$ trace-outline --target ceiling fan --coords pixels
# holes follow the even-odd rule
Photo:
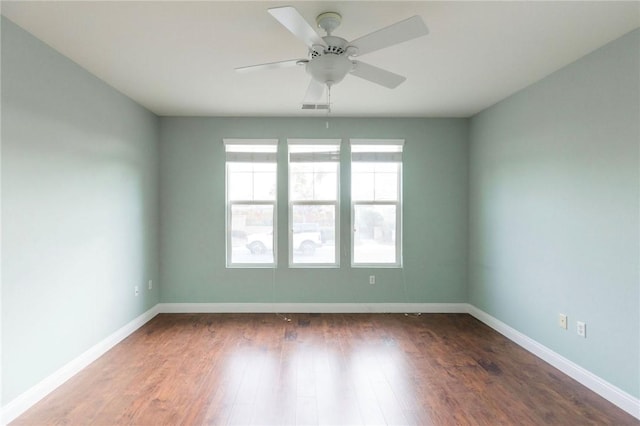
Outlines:
[[[267,9],[269,13],[287,29],[307,45],[309,49],[308,59],[296,59],[235,68],[239,72],[304,65],[311,78],[303,103],[302,109],[330,109],[330,99],[325,103],[321,103],[326,87],[329,95],[331,87],[343,80],[348,73],[388,88],[394,88],[407,79],[405,77],[352,58],[404,42],[428,34],[428,29],[420,16],[415,16],[383,28],[349,42],[341,37],[333,36],[333,32],[341,23],[341,15],[335,12],[326,12],[317,16],[316,21],[318,27],[323,29],[328,34],[322,38],[294,7],[287,6]]]

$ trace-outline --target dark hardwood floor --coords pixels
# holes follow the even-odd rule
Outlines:
[[[17,419],[15,425],[108,425],[123,424],[146,425],[277,425],[362,425],[366,424],[427,425],[639,425],[639,421],[466,314],[427,314],[419,316],[396,314],[292,314],[290,323],[275,314],[160,314]]]

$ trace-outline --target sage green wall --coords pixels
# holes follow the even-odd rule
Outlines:
[[[157,279],[157,166],[158,118],[2,17],[1,28],[2,98],[2,406],[7,403],[157,303],[159,290],[146,291],[147,279]],[[134,285],[141,285],[141,296],[134,297]]]
[[[640,398],[639,201],[639,31],[629,34],[471,119],[330,119],[328,130],[324,118],[157,118],[2,17],[2,400],[5,404],[158,302],[469,302],[635,396]],[[343,138],[340,269],[288,269],[286,246],[286,168],[279,169],[279,267],[275,269],[225,269],[224,138],[279,138],[281,164],[286,164],[285,138]],[[404,269],[350,268],[349,263],[349,167],[347,150],[349,138],[402,138],[406,140],[404,171]],[[572,330],[564,331],[556,326],[558,312],[568,313]],[[575,336],[575,320],[587,322],[587,340]],[[150,278],[161,287],[149,292],[144,286]],[[141,296],[133,297],[133,285],[141,286]],[[376,285],[368,285],[368,275],[376,274]]]
[[[640,73],[640,30],[636,30],[587,56],[472,118],[470,132],[470,218],[469,297],[472,304],[634,396],[640,398],[640,316],[639,213]],[[587,339],[576,336],[576,320],[587,322]],[[557,325],[559,312],[568,314],[570,327],[567,332]]]
[[[330,119],[327,130],[325,118],[161,118],[161,297],[163,302],[435,302],[466,302],[467,184],[468,121],[464,119]],[[404,167],[404,269],[350,268],[348,139],[350,138],[402,138],[406,139]],[[286,137],[295,138],[343,138],[341,189],[341,267],[337,269],[291,269],[287,267],[287,220]],[[225,166],[222,138],[279,138],[280,142],[278,264],[278,269],[225,269]],[[368,285],[369,274],[376,274],[376,285]]]

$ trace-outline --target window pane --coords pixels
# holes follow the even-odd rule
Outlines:
[[[352,170],[352,199],[360,201],[361,200],[374,200],[374,187],[375,189],[374,181],[375,183],[373,170],[369,171],[356,171]]]
[[[338,163],[319,163],[314,165],[314,200],[337,200],[337,171]]]
[[[393,162],[389,163],[383,162],[378,163],[358,162],[352,162],[352,199],[355,201],[395,201],[399,200],[399,196],[398,192],[399,186],[399,163]]]
[[[306,200],[337,200],[337,177],[338,163],[332,162],[325,162],[323,163],[290,163],[290,194],[291,200],[299,201]]]
[[[398,173],[378,173],[378,171],[375,175],[375,201],[394,201],[398,199]]]
[[[251,171],[247,172],[229,172],[228,177],[228,197],[230,201],[239,200],[252,200],[253,196],[252,191],[253,187],[252,183],[253,175]]]
[[[359,204],[354,206],[354,225],[355,229],[354,236],[354,264],[361,264],[386,263],[393,264],[397,262],[396,245],[396,205],[373,205]]]
[[[274,215],[274,205],[230,205],[231,223],[231,232],[232,244],[231,263],[274,263],[273,243],[274,239],[273,231]]]
[[[397,162],[380,162],[376,163],[373,163],[376,172],[397,173],[398,173],[399,169],[399,163]]]
[[[252,163],[242,162],[227,162],[227,165],[229,172],[251,172],[253,169],[253,165]]]
[[[257,163],[235,162],[228,162],[228,169],[227,183],[228,189],[228,200],[233,201],[242,200],[246,201],[261,200],[275,201],[277,180],[276,175],[276,163]]]
[[[261,163],[255,162],[257,163],[252,163],[252,170],[255,172],[275,172],[276,168],[276,163]]]
[[[358,162],[352,162],[352,166],[351,167],[352,173],[373,173],[375,170],[376,163]]]
[[[336,264],[335,252],[335,205],[292,205],[292,230],[291,235],[292,259],[294,264],[322,263],[331,264]]]
[[[258,172],[254,173],[253,178],[253,185],[254,189],[253,200],[259,200],[257,201],[266,200],[271,200],[275,201],[276,193],[276,175],[275,171],[271,172]]]
[[[290,198],[293,200],[313,200],[313,173],[309,171],[304,171],[300,164],[297,164],[295,170],[292,166],[290,170],[289,182],[290,180]]]

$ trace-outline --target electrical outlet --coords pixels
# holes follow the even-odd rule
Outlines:
[[[568,328],[567,315],[563,314],[559,314],[558,319],[558,323],[559,327],[565,329],[565,330]]]
[[[582,337],[586,338],[586,324],[585,322],[577,321],[576,324],[576,330],[578,335]]]
[[[152,280],[149,280],[148,283],[148,290],[152,290],[153,286],[153,284]]]
[[[375,283],[375,275],[370,275],[369,278],[369,284],[374,285]]]
[[[139,294],[139,288],[138,286],[134,286],[134,292],[135,296],[138,296]]]

